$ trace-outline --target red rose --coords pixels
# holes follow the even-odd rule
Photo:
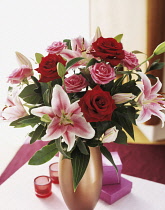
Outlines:
[[[97,84],[92,90],[88,90],[86,94],[81,98],[79,102],[78,102],[81,108],[81,112],[82,111],[87,122],[110,121],[113,112],[116,108],[115,102],[114,101],[111,96],[109,92],[105,91],[103,91]]]
[[[43,57],[39,65],[39,68],[35,69],[37,72],[41,74],[41,77],[39,81],[42,82],[46,82],[53,81],[55,79],[61,78],[60,77],[57,72],[57,63],[59,62],[63,64],[64,66],[66,63],[66,61],[59,55],[53,54],[49,54],[45,57]]]
[[[122,59],[124,59],[124,52],[122,44],[117,42],[114,38],[107,38],[99,37],[93,44],[92,42],[93,51],[91,51],[91,54],[96,57],[99,57],[105,61],[108,62],[113,66],[115,66],[119,64]]]

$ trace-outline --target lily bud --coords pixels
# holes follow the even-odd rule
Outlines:
[[[120,104],[125,103],[135,98],[136,96],[131,93],[118,93],[112,96],[112,97],[115,102],[115,104]]]
[[[93,42],[95,42],[98,38],[102,36],[101,31],[99,27],[97,27],[95,34],[95,36],[93,38]]]
[[[163,42],[157,46],[153,53],[154,55],[158,55],[164,53],[165,53],[165,41]]]
[[[15,52],[16,54],[17,60],[21,68],[22,65],[25,65],[31,68],[32,70],[32,65],[30,61],[29,62],[29,58],[28,60],[24,55],[19,52]]]
[[[107,129],[105,133],[104,134],[102,141],[102,143],[109,143],[115,141],[117,137],[119,129],[118,131],[116,128],[116,126],[113,127],[108,129]]]

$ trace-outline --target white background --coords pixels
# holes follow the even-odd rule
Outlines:
[[[6,93],[8,85],[10,85],[6,83],[6,78],[14,69],[19,67],[15,55],[15,51],[20,52],[29,58],[34,58],[34,54],[37,52],[47,56],[47,52],[44,50],[54,41],[61,41],[66,38],[74,38],[80,35],[88,39],[89,37],[89,6],[88,0],[12,0],[0,0],[0,109],[4,105],[7,93]]]

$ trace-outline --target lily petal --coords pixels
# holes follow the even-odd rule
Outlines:
[[[138,73],[142,79],[142,81],[144,86],[143,91],[144,89],[144,94],[146,98],[150,96],[151,90],[151,83],[148,77],[143,73],[140,72]]]
[[[27,115],[28,115],[24,108],[20,106],[21,107],[15,106],[11,106],[13,107],[9,107],[5,108],[3,112],[2,113],[2,117],[4,117],[7,121],[11,122],[16,120]]]
[[[89,46],[89,45],[85,39],[83,37],[79,36],[79,37],[72,39],[72,49],[76,51],[79,51],[80,53],[84,50],[86,50]]]
[[[75,141],[75,134],[71,132],[66,131],[62,136],[63,136],[64,143],[65,142],[68,146],[67,151],[69,151],[73,148]]]
[[[68,109],[68,111],[67,109],[68,113],[72,113],[72,115],[75,114],[80,114],[82,116],[81,108],[80,107],[78,103],[78,101],[77,101],[73,103],[72,103]]]
[[[95,131],[90,124],[91,123],[89,123],[84,119],[86,118],[81,117],[78,115],[73,115],[71,118],[74,123],[74,125],[72,126],[68,126],[68,131],[71,132],[75,133],[75,135],[76,135],[83,138],[90,139],[94,137],[95,133]]]
[[[58,118],[54,118],[50,124],[49,124],[47,129],[46,131],[46,135],[42,137],[42,139],[40,140],[47,141],[48,141],[59,138],[65,131],[66,131],[67,127],[68,126],[60,125],[60,119]]]
[[[54,116],[54,114],[52,108],[47,106],[43,106],[41,107],[35,108],[31,110],[31,113],[34,115],[39,116],[37,117],[42,117],[43,115],[48,114],[52,119]]]
[[[68,49],[63,49],[60,54],[61,55],[65,58],[69,60],[70,60],[76,57],[81,57],[81,54],[79,52],[70,50]]]
[[[162,85],[162,84],[157,76],[157,82],[152,86],[151,90],[151,94],[157,94],[157,92],[161,89]]]
[[[63,110],[64,111],[68,110],[67,109],[70,105],[70,101],[67,94],[60,85],[56,85],[53,90],[52,97],[52,102],[51,100],[52,108],[52,109],[54,113],[55,114],[59,116],[61,115],[61,111]]]
[[[143,123],[147,121],[151,118],[151,112],[149,108],[148,110],[148,107],[143,106],[141,111],[137,119],[137,122]]]
[[[162,129],[164,127],[165,115],[163,112],[159,111],[160,109],[161,108],[156,108],[155,105],[151,108],[150,109],[152,112],[152,114],[160,118],[162,123]],[[159,106],[159,105],[158,104],[158,106]]]
[[[154,115],[160,118],[162,122],[162,127],[164,127],[165,115],[163,112],[159,111],[161,107],[160,106],[159,104],[155,104],[153,105],[147,105],[143,106],[138,118],[137,119],[138,122],[142,123],[148,121],[151,117],[151,115]]]

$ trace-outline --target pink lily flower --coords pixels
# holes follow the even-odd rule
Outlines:
[[[72,68],[75,68],[82,65],[83,66],[87,64],[92,57],[93,59],[93,57],[90,53],[89,55],[90,49],[90,44],[82,37],[80,36],[76,38],[71,40],[72,50],[68,49],[63,49],[60,54],[68,61],[74,58],[78,57],[82,57],[85,59],[81,60],[72,66]]]
[[[18,95],[19,93],[18,89],[15,89],[12,94],[7,97],[6,106],[2,111],[1,113],[1,117],[4,121],[5,120],[9,122],[12,122],[18,119],[27,115],[28,115],[28,114],[22,104],[20,100]]]
[[[158,92],[161,88],[162,87],[162,83],[160,82],[159,78],[157,78],[157,82],[152,86],[150,81],[148,77],[144,74],[142,73],[138,73],[140,76],[142,80],[142,84],[139,84],[138,86],[142,92],[138,100],[138,104],[141,108],[141,110],[138,119],[137,117],[137,121],[142,123],[145,122],[151,118],[151,115],[154,115],[160,118],[162,122],[162,127],[164,127],[165,115],[162,111],[159,110],[165,110],[165,100]]]
[[[45,106],[33,109],[31,114],[41,117],[46,114],[50,116],[51,122],[48,126],[47,131],[46,129],[46,134],[42,139],[42,140],[47,141],[59,138],[61,136],[62,136],[64,141],[68,146],[67,150],[70,151],[73,147],[76,140],[75,136],[78,136],[86,139],[90,139],[94,137],[95,133],[95,131],[90,124],[91,123],[86,122],[85,118],[82,115],[82,113],[77,101],[71,104],[67,94],[60,85],[56,85],[53,90],[52,97],[52,102],[51,100],[52,107]]]

